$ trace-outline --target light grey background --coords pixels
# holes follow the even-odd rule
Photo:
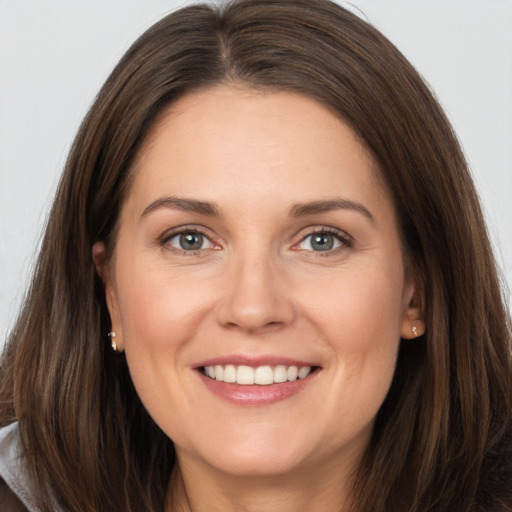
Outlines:
[[[13,322],[27,283],[49,206],[72,139],[83,116],[105,78],[128,46],[141,32],[168,12],[191,2],[172,0],[94,0],[82,1],[56,0],[0,0],[0,347]],[[388,36],[407,56],[432,86],[453,123],[466,151],[485,209],[498,260],[509,285],[512,281],[512,74],[512,0],[354,0],[341,3],[369,20]]]

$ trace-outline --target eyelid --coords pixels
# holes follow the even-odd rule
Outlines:
[[[300,232],[298,241],[294,243],[292,248],[295,250],[304,250],[299,248],[299,245],[303,243],[307,238],[316,234],[328,234],[334,236],[341,242],[341,246],[325,251],[306,251],[309,252],[314,252],[319,254],[317,255],[327,255],[352,246],[354,241],[353,237],[344,231],[336,228],[325,226],[315,226],[317,227],[307,228]]]
[[[211,235],[206,232],[208,231],[200,226],[194,225],[185,225],[176,227],[164,232],[159,238],[159,244],[163,246],[167,246],[170,250],[192,254],[202,251],[207,249],[199,249],[195,251],[185,251],[170,245],[168,242],[172,239],[183,234],[190,233],[196,233],[201,235],[207,239],[210,243],[212,247],[208,249],[219,249],[220,245],[213,240]]]
[[[321,226],[310,227],[302,229],[298,235],[299,239],[292,246],[292,250],[302,250],[298,246],[304,242],[307,238],[316,234],[328,234],[337,238],[340,242],[341,246],[336,248],[324,251],[324,255],[331,254],[338,251],[353,246],[354,238],[344,231],[333,227]],[[181,250],[168,244],[169,240],[185,233],[195,233],[200,234],[206,238],[212,246],[209,249],[217,250],[221,248],[220,244],[214,240],[214,238],[207,229],[197,225],[182,225],[166,231],[159,237],[158,241],[160,245],[167,246],[170,250],[187,253],[189,256],[207,249],[199,249],[195,251],[187,251]],[[306,251],[318,253],[318,255],[322,255],[322,251]]]

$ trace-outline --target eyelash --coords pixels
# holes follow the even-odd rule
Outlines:
[[[189,227],[185,226],[166,233],[161,237],[160,241],[160,245],[165,246],[167,249],[180,254],[184,256],[198,256],[204,249],[193,250],[189,250],[181,249],[171,246],[169,242],[173,239],[182,235],[200,235],[204,237],[210,244],[215,245],[210,238],[204,231],[199,228],[195,227]]]
[[[342,250],[352,247],[353,243],[353,239],[346,233],[336,229],[332,228],[324,227],[320,227],[322,228],[317,228],[310,232],[309,232],[302,237],[299,242],[294,245],[295,248],[305,242],[308,238],[317,235],[330,235],[334,237],[340,244],[340,246],[335,248],[323,251],[307,251],[313,253],[317,256],[323,257],[327,257]]]
[[[306,241],[310,237],[317,235],[329,235],[334,237],[341,245],[335,248],[322,251],[306,251],[314,253],[317,256],[325,257],[344,249],[349,248],[353,245],[353,238],[343,232],[333,228],[321,227],[309,232],[302,237],[299,242],[295,243],[293,247],[300,251],[297,247]],[[195,227],[189,227],[185,226],[166,233],[159,240],[160,245],[165,246],[170,250],[184,256],[197,256],[206,249],[190,250],[181,249],[171,246],[169,242],[176,237],[187,234],[203,236],[211,245],[216,245],[202,229]]]

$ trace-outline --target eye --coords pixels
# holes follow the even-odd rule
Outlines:
[[[213,245],[211,241],[203,234],[197,231],[187,231],[175,234],[167,239],[166,243],[175,248],[185,251],[196,251],[211,248]]]
[[[345,245],[349,245],[347,239],[336,233],[332,233],[328,231],[319,231],[306,236],[298,245],[299,249],[318,252],[324,252],[334,250]]]

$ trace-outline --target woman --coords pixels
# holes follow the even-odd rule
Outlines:
[[[188,7],[161,20],[132,45],[108,79],[77,135],[53,206],[30,292],[2,359],[1,467],[5,499],[31,510],[174,510],[506,511],[512,508],[510,327],[478,201],[461,150],[440,107],[412,67],[380,33],[345,10],[324,0],[242,0],[217,9],[205,6]]]

